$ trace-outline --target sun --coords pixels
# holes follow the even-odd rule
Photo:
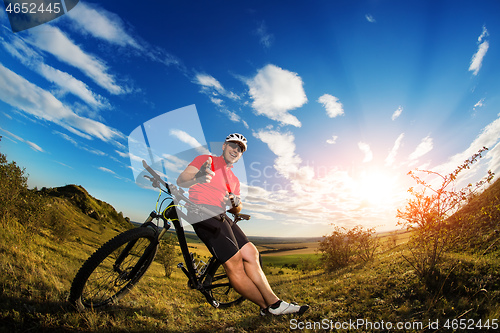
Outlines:
[[[356,178],[354,183],[353,194],[359,199],[362,204],[373,206],[393,206],[402,191],[398,186],[398,174],[392,174],[388,171],[375,168],[376,169],[368,169],[361,172]]]

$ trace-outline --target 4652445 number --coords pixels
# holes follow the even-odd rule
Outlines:
[[[32,2],[27,2],[25,3],[8,3],[6,8],[6,12],[10,14],[11,13],[17,14],[21,13],[26,14],[52,13],[57,14],[61,12],[61,3],[57,2],[51,3],[46,4],[42,2],[40,4]]]

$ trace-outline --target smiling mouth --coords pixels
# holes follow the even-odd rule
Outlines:
[[[238,156],[236,154],[232,153],[230,153],[231,158],[232,157],[235,158]]]

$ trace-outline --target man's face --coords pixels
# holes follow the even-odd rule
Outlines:
[[[227,164],[233,164],[237,162],[240,158],[242,155],[243,151],[241,145],[236,142],[227,142],[223,144],[223,156]]]

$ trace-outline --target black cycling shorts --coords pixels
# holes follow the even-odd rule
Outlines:
[[[225,263],[229,259],[235,255],[249,240],[241,229],[227,217],[222,219],[211,217],[200,222],[194,223],[193,227],[197,235],[205,244],[213,256],[215,256],[221,263]],[[207,208],[211,208],[210,206],[206,206]]]

